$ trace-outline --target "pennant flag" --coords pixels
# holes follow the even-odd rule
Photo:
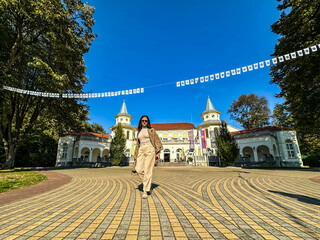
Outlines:
[[[219,79],[220,78],[218,73],[216,74],[215,75],[215,79]]]
[[[220,73],[221,78],[224,78],[225,73],[223,72]]]
[[[277,58],[273,58],[272,60],[273,64],[277,64]]]
[[[190,82],[192,84],[194,84],[194,79],[191,79]]]
[[[226,71],[226,76],[229,77],[230,77],[230,71]]]
[[[185,82],[183,81],[181,81],[181,86],[185,86]]]
[[[283,62],[284,60],[283,56],[279,56],[281,57],[278,57],[280,62]]]
[[[187,80],[185,81],[186,85],[189,85],[189,80]]]
[[[249,71],[252,71],[253,70],[253,66],[251,65],[249,65],[248,68]]]
[[[100,93],[99,92],[97,97],[100,97]]]
[[[232,75],[236,75],[236,71],[234,69],[232,70],[231,71]]]
[[[137,91],[137,93],[140,93],[140,88],[138,88]]]
[[[199,78],[195,78],[195,83],[197,84],[199,80]]]
[[[241,69],[239,68],[236,69],[237,73],[237,74],[241,74]]]
[[[264,62],[259,62],[259,64],[260,68],[264,68]]]
[[[129,92],[129,94],[132,94],[132,89],[130,89]]]
[[[144,93],[144,88],[141,88],[141,93]]]
[[[204,81],[204,77],[200,77],[200,82],[203,83]]]
[[[290,54],[292,59],[295,59],[296,57],[296,52],[293,52]]]
[[[290,60],[290,55],[289,54],[285,54],[287,55],[283,55],[285,56],[285,60]]]
[[[205,76],[205,82],[208,82],[209,80],[209,76]]]
[[[297,51],[297,52],[300,57],[303,56],[303,52],[304,51],[301,50]]]
[[[247,67],[245,65],[243,68],[242,66],[242,71],[245,72],[247,72]]]
[[[312,52],[318,51],[317,50],[317,46],[315,45],[311,47]]]
[[[210,75],[210,79],[211,81],[214,80],[214,75]]]
[[[133,94],[136,94],[136,89],[133,89]]]
[[[266,66],[270,66],[270,60],[266,60],[266,62],[265,60]]]
[[[255,63],[254,65],[254,69],[258,69],[258,63]]]
[[[121,95],[121,91],[118,91],[118,95]]]
[[[309,48],[305,48],[304,51],[305,54],[309,54],[310,52]]]

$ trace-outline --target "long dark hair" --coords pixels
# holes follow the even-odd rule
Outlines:
[[[138,133],[141,131],[142,127],[142,121],[141,123],[142,119],[142,118],[146,117],[148,120],[148,122],[146,126],[147,128],[151,128],[150,120],[148,116],[147,115],[143,115],[140,119],[139,121],[138,128]]]

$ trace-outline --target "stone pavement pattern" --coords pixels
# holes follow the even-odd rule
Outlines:
[[[252,170],[236,168],[213,168],[197,167],[169,168],[155,168],[151,195],[146,199],[142,199],[140,180],[137,175],[131,175],[129,167],[119,168],[111,168],[99,169],[81,169],[59,170],[55,171],[73,177],[70,182],[56,189],[22,200],[0,205],[0,239],[185,239],[320,239],[320,183],[312,181],[308,178],[320,176],[320,172],[273,170]]]

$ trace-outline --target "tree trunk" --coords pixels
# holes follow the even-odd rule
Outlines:
[[[10,144],[6,141],[4,141],[4,146],[6,154],[6,161],[3,167],[3,169],[13,169],[14,167],[15,160],[16,154],[18,147],[19,146],[14,143],[10,143]]]

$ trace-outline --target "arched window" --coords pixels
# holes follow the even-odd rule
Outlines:
[[[67,158],[68,145],[65,143],[64,142],[62,149],[62,157],[60,158],[65,159]]]
[[[290,158],[295,157],[295,153],[293,143],[292,141],[288,139],[287,141],[286,139],[286,147],[289,159]]]
[[[164,152],[166,153],[170,153],[170,150],[169,149],[165,149]]]

